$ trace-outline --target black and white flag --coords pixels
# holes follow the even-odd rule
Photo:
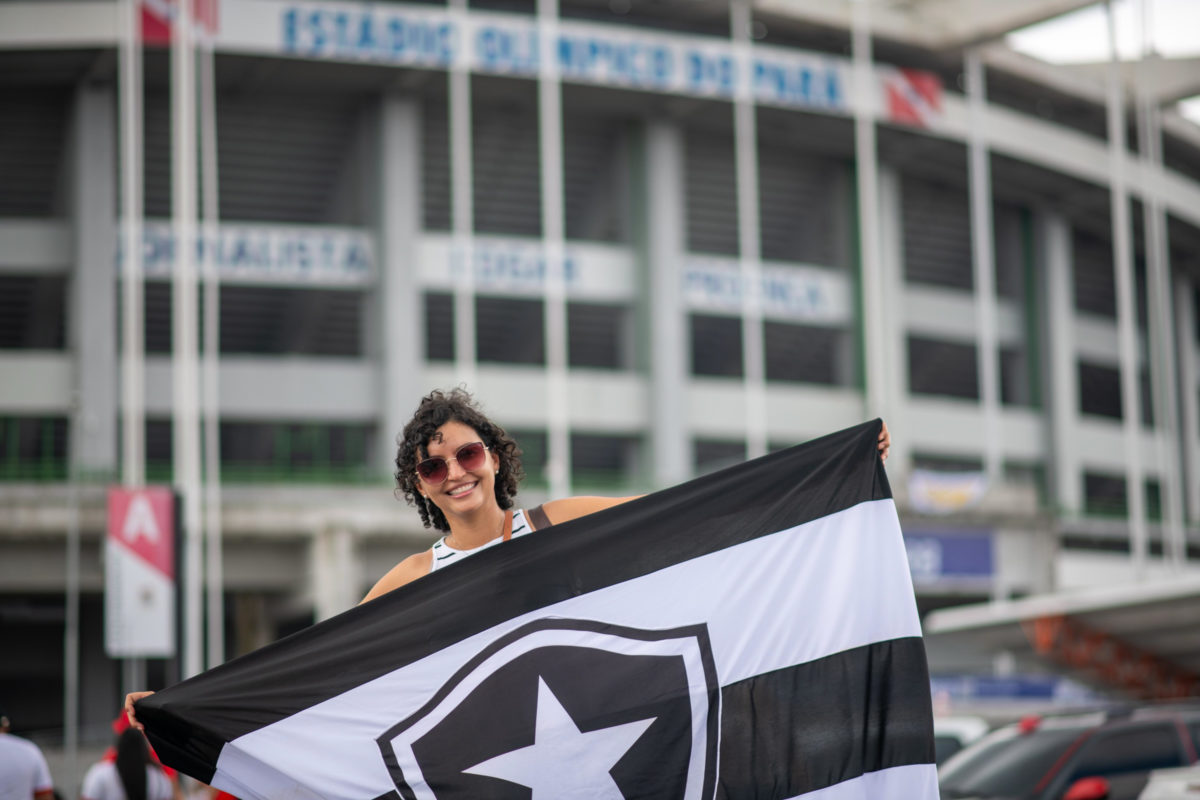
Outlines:
[[[141,701],[136,711],[162,761],[245,800],[286,798],[568,800],[807,798],[811,800],[937,800],[929,680],[906,555],[888,481],[876,451],[877,420],[751,461],[583,518],[515,539]]]

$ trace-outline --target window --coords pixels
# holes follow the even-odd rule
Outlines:
[[[616,490],[633,485],[638,468],[639,441],[636,437],[605,434],[572,433],[571,438],[571,464],[572,482],[579,486]]]
[[[970,291],[973,287],[973,267],[968,194],[965,188],[931,183],[905,175],[902,182],[903,226],[903,242],[905,265],[905,276],[908,281]]]
[[[970,399],[979,399],[978,372],[975,345],[935,340],[915,336],[908,336],[909,376],[909,391],[914,394],[934,395]]]
[[[1033,392],[1032,377],[1027,353],[1024,349],[1002,347],[999,352],[1001,403],[1005,405],[1026,407],[1033,404]]]
[[[64,480],[67,474],[68,438],[68,423],[65,417],[0,416],[0,480],[11,481]]]
[[[567,305],[568,339],[568,360],[571,367],[607,369],[629,369],[633,364],[631,317],[629,309],[623,306],[574,302]]]
[[[481,362],[540,365],[545,363],[543,300],[487,297],[477,297],[476,302],[476,342],[477,358]]]
[[[62,350],[65,346],[66,292],[66,278],[62,276],[27,276],[6,274],[0,276],[0,349]]]
[[[691,371],[694,376],[741,377],[743,373],[742,322],[740,318],[715,316],[690,314]]]
[[[1095,473],[1084,473],[1084,510],[1086,514],[1104,516],[1126,516],[1128,512],[1126,493],[1126,482],[1124,477]]]
[[[846,331],[767,320],[764,324],[764,339],[766,380],[789,381],[841,386],[851,385],[853,375],[852,364],[851,337]]]
[[[685,139],[686,245],[689,252],[735,255],[739,254],[738,221],[734,144],[731,137],[693,130],[689,130]]]
[[[1185,765],[1179,737],[1174,730],[1172,722],[1153,725],[1141,725],[1127,729],[1097,733],[1082,746],[1077,763],[1071,770],[1067,785],[1081,777],[1116,775],[1133,772],[1146,772],[1154,769]]]
[[[1076,229],[1073,233],[1073,282],[1075,306],[1076,310],[1112,318],[1116,318],[1116,294],[1112,243]]]
[[[840,162],[800,154],[795,149],[762,144],[758,154],[762,257],[766,259],[841,267],[848,263],[847,250],[849,239],[849,205],[848,175]]]
[[[745,442],[741,440],[733,441],[728,440],[696,439],[693,444],[694,464],[696,474],[704,474],[741,463],[746,460],[746,449]]]
[[[1081,414],[1119,419],[1123,418],[1122,398],[1120,386],[1120,372],[1118,368],[1080,361],[1077,366],[1079,386],[1079,409]]]
[[[435,361],[437,360],[450,361],[455,358],[455,325],[453,295],[443,293],[429,292],[424,295],[425,339],[425,356],[427,360]]]

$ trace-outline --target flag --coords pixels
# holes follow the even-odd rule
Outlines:
[[[937,796],[928,672],[902,536],[877,447],[878,419],[505,543],[140,701],[136,711],[163,762],[241,798],[343,798],[347,800],[479,798],[538,800],[664,798],[687,800],[770,798],[934,800]]]

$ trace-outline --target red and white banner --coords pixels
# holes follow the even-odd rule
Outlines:
[[[194,29],[197,34],[216,35],[218,18],[218,0],[142,0],[141,18],[143,42],[151,45],[168,46],[171,40],[171,25],[180,2],[187,3],[191,9]]]
[[[900,123],[925,128],[935,124],[942,114],[942,81],[938,75],[920,70],[882,67],[880,71],[885,95],[886,119],[891,122]]]
[[[149,487],[138,489],[110,488],[108,495],[108,521],[105,557],[105,609],[106,651],[110,657],[171,657],[175,650],[175,546],[174,499],[172,491],[165,487]]]

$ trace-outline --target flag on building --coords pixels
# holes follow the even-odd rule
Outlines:
[[[568,798],[773,798],[934,800],[937,796],[928,672],[905,551],[888,482],[876,450],[878,420],[751,461],[491,549],[143,700],[137,712],[163,761],[241,798],[435,799],[480,797],[561,800]]]

